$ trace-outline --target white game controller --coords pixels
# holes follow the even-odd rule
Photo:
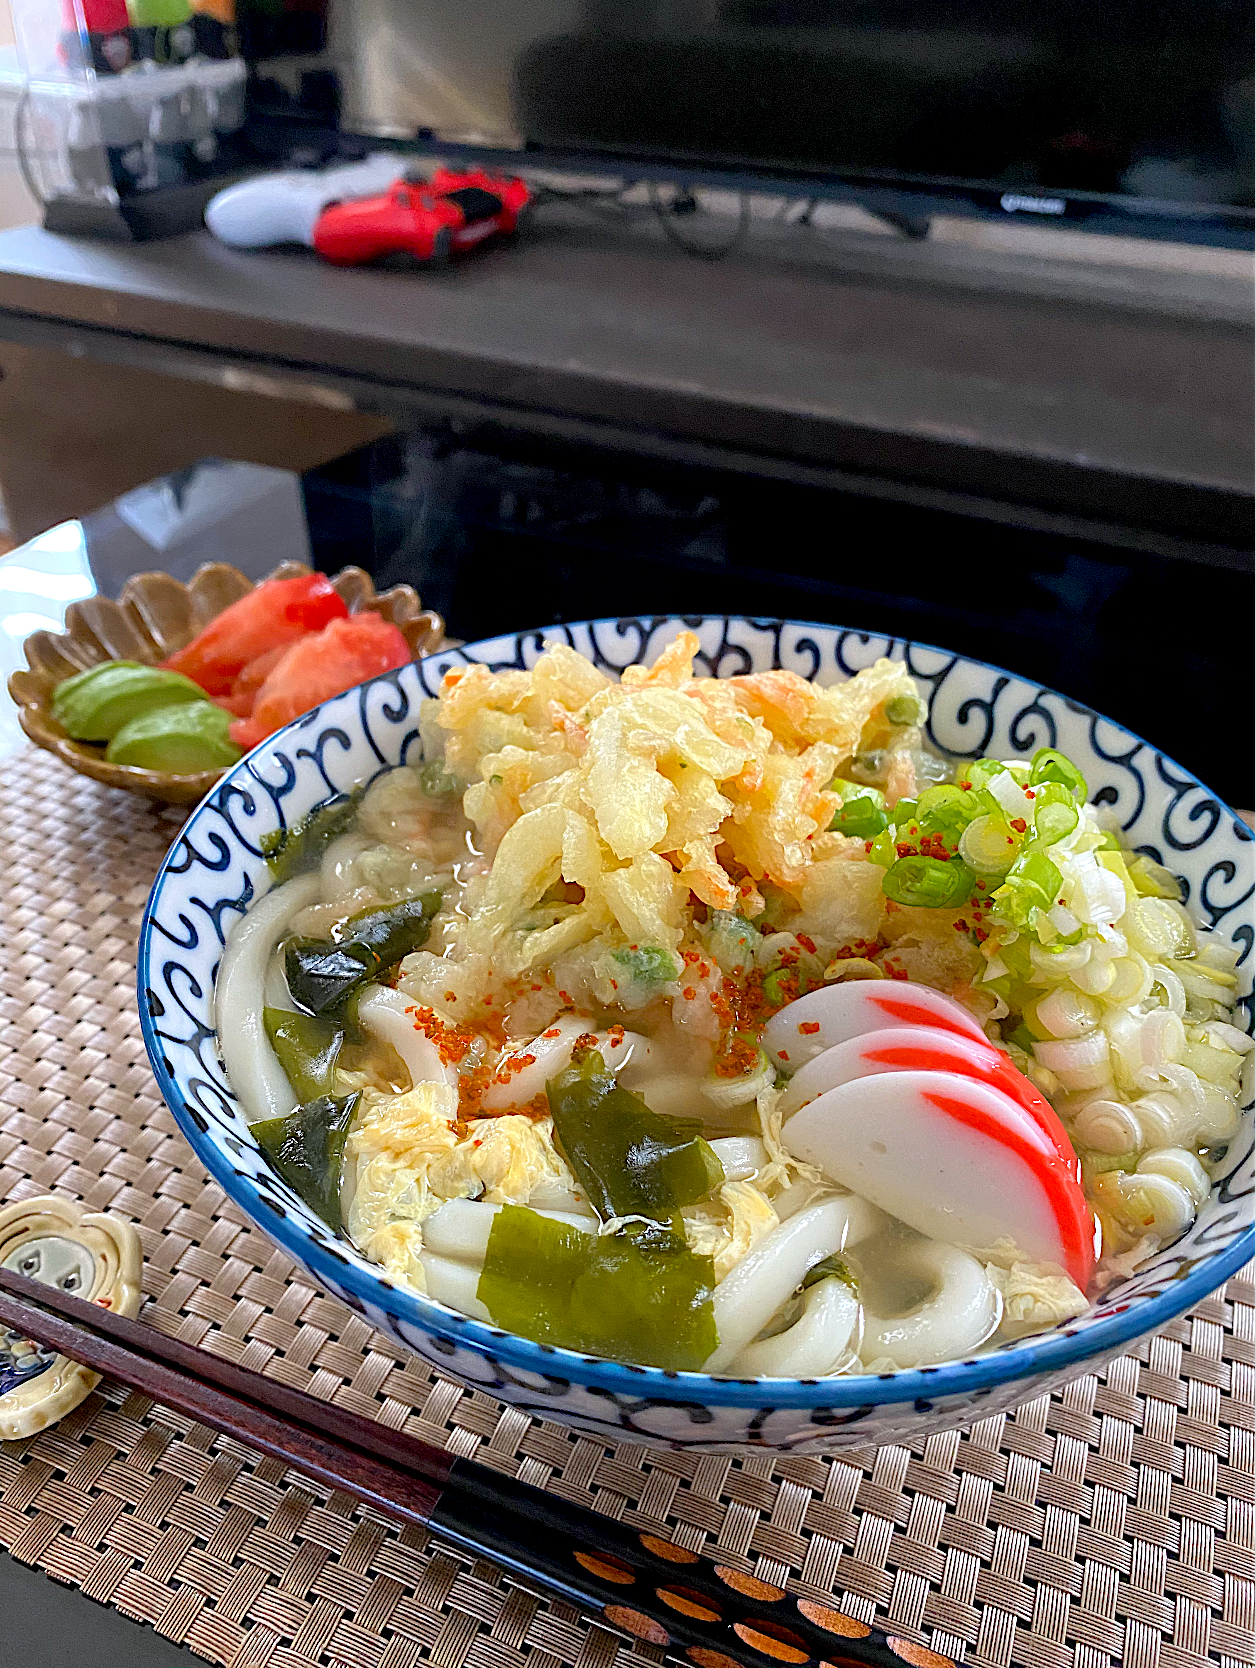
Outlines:
[[[324,209],[333,201],[372,196],[387,190],[405,171],[405,160],[394,153],[373,153],[361,161],[317,171],[291,169],[235,184],[216,194],[205,208],[205,222],[211,233],[226,244],[240,248],[254,248],[286,243],[312,245],[314,228]]]

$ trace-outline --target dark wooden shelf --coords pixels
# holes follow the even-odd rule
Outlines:
[[[1020,258],[779,226],[760,226],[733,257],[716,265],[689,260],[665,242],[652,222],[600,224],[562,204],[537,215],[535,235],[439,273],[328,268],[305,251],[233,252],[203,233],[134,246],[73,240],[30,228],[0,232],[0,337],[242,386],[259,377],[326,401],[418,417],[490,417],[514,427],[862,490],[1229,564],[1242,561],[1252,519],[1251,292],[1238,281]]]

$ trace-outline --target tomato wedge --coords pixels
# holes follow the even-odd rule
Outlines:
[[[251,715],[259,693],[270,673],[288,651],[292,644],[284,644],[268,650],[246,665],[234,680],[228,695],[215,698],[218,705],[239,718],[245,718]]]
[[[233,683],[247,665],[273,649],[291,645],[307,633],[321,631],[331,620],[347,617],[348,608],[325,575],[316,573],[264,582],[220,613],[189,643],[161,663],[164,668],[183,673],[212,696],[231,696]]]
[[[346,618],[334,620],[321,631],[301,638],[273,666],[262,685],[250,716],[236,720],[230,727],[231,740],[247,750],[301,714],[333,696],[381,674],[408,664],[413,655],[400,629],[370,610]]]

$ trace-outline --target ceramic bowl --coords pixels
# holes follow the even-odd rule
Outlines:
[[[1112,807],[1131,844],[1180,875],[1193,914],[1242,952],[1246,1024],[1251,1025],[1253,832],[1189,773],[1130,732],[1058,694],[993,667],[938,649],[839,628],[769,620],[653,617],[554,627],[443,651],[325,703],[271,738],[235,766],[192,815],[155,881],[141,931],[138,976],[143,1033],[160,1088],[200,1160],[235,1203],[318,1281],[382,1332],[444,1373],[538,1416],[599,1436],[687,1448],[809,1450],[904,1441],[1000,1412],[1094,1370],[1202,1299],[1252,1256],[1253,1139],[1250,1107],[1193,1228],[1085,1316],[1041,1335],[957,1363],[891,1374],[810,1381],[736,1381],[615,1363],[537,1344],[463,1316],[397,1285],[321,1222],[264,1164],[225,1077],[215,1044],[211,997],[223,941],[262,875],[261,837],[390,766],[419,759],[418,708],[450,667],[481,661],[494,669],[528,667],[551,641],[568,643],[611,672],[654,657],[685,626],[700,634],[704,670],[718,677],[782,666],[823,684],[840,681],[884,654],[906,662],[929,704],[928,730],[935,746],[958,756],[1027,755],[1044,744],[1061,748],[1084,769],[1095,801]]]
[[[72,740],[52,715],[53,694],[60,681],[111,659],[130,659],[153,665],[184,646],[217,615],[255,587],[255,582],[229,563],[207,563],[186,584],[158,570],[130,578],[118,601],[98,595],[69,605],[65,633],[36,632],[23,644],[29,670],[14,672],[8,683],[24,733],[37,745],[55,754],[73,769],[102,782],[170,804],[195,805],[225,773],[221,769],[183,774],[108,763],[103,745]],[[416,658],[445,642],[441,616],[425,610],[412,586],[399,585],[379,595],[365,571],[351,566],[330,580],[352,613],[372,609],[400,628]],[[266,578],[292,578],[312,571],[304,563],[284,562]]]

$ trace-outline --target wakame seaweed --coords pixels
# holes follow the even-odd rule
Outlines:
[[[629,1362],[639,1362],[674,1370],[698,1370],[719,1344],[712,1299],[715,1284],[713,1259],[690,1251],[681,1233],[655,1232],[632,1225],[608,1236],[595,1235],[522,1207],[506,1205],[495,1216],[477,1292],[496,1325],[539,1342]]]
[[[354,823],[363,790],[358,789],[316,808],[286,830],[276,830],[262,836],[260,843],[268,868],[276,884],[280,884],[300,874],[312,871],[319,866],[327,849],[333,841],[349,831]]]
[[[299,1101],[306,1102],[331,1093],[337,1061],[346,1038],[345,1027],[335,1022],[307,1014],[267,1007],[263,1013],[265,1028],[272,1047]]]
[[[547,1084],[547,1095],[556,1133],[569,1163],[601,1219],[636,1215],[669,1222],[682,1206],[700,1201],[724,1180],[724,1171],[711,1146],[702,1138],[699,1120],[671,1118],[653,1112],[641,1097],[620,1087],[598,1051],[593,1050]]]
[[[340,1189],[345,1141],[360,1097],[356,1092],[345,1097],[320,1096],[297,1107],[291,1114],[253,1124],[250,1130],[275,1170],[312,1209],[336,1232],[341,1231]]]
[[[343,923],[334,939],[293,937],[285,948],[285,973],[291,997],[306,1014],[331,1017],[343,1015],[352,996],[426,942],[432,918],[440,907],[442,892],[433,890],[399,903],[362,912]]]

